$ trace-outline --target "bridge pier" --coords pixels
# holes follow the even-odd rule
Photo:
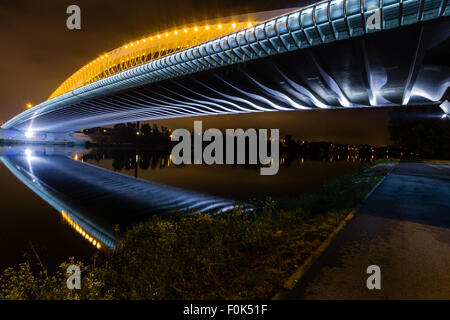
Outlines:
[[[92,142],[89,137],[83,134],[79,133],[50,133],[40,132],[24,131],[9,129],[4,129],[0,128],[0,144],[28,144],[59,145],[83,145],[88,142]]]

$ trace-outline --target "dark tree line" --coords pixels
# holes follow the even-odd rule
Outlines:
[[[159,127],[155,124],[151,125],[146,123],[141,126],[137,123],[128,123],[124,124],[119,124],[115,125],[113,130],[114,138],[117,143],[165,143],[170,142],[170,136],[171,132],[167,127],[163,126]]]
[[[426,109],[420,108],[409,107],[405,108],[399,108],[390,113],[389,131],[391,140],[404,149],[416,153],[425,158],[446,159],[450,159],[450,120],[441,118],[442,110],[431,107]]]

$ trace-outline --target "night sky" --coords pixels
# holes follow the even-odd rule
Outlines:
[[[182,0],[148,1],[128,0],[124,1],[102,0],[45,0],[41,1],[29,0],[0,0],[0,38],[2,42],[0,53],[0,121],[6,121],[24,110],[27,103],[40,104],[67,78],[81,66],[102,54],[126,43],[165,29],[207,19],[236,14],[301,6],[312,1],[288,1],[284,0],[270,1],[216,1]],[[290,134],[295,137],[307,140],[322,140],[349,143],[366,143],[384,145],[389,143],[389,136],[387,126],[389,108],[361,110],[303,111],[223,116],[203,117],[198,119],[206,120],[203,127],[232,128],[280,128],[280,135]],[[82,14],[82,30],[71,31],[66,28],[66,8],[73,3],[81,7]],[[157,121],[174,129],[180,127],[192,128],[193,118]]]

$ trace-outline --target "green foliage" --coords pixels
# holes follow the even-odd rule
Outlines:
[[[59,267],[58,271],[53,275],[49,275],[45,269],[38,272],[33,272],[29,262],[22,263],[16,269],[12,268],[6,269],[0,277],[0,300],[64,300],[97,299],[112,299],[112,295],[108,291],[104,290],[102,279],[99,277],[102,273],[91,272],[82,277],[82,285],[81,290],[71,290],[67,289],[66,281],[69,276],[66,272],[69,265],[78,265],[82,270],[84,266],[81,262],[74,262],[73,258],[68,262],[62,263]]]

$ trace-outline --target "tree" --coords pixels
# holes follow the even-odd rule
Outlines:
[[[427,107],[427,109],[411,107],[399,108],[390,113],[389,131],[391,140],[408,152],[413,152],[422,156],[436,158],[450,159],[450,121],[446,119],[441,119],[442,112],[431,107]]]

